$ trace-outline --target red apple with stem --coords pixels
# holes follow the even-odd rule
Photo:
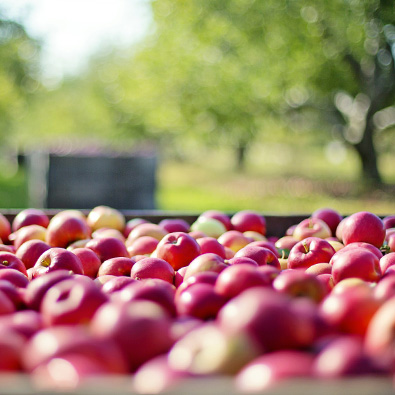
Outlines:
[[[27,273],[26,268],[24,264],[15,254],[2,251],[4,252],[0,252],[0,270],[9,268],[17,270],[27,276]]]
[[[28,269],[32,268],[41,254],[51,248],[48,244],[41,240],[29,240],[24,243],[17,249],[15,254],[24,264],[27,270]]]
[[[300,241],[309,237],[315,237],[319,238],[324,239],[331,236],[331,231],[329,227],[322,219],[316,218],[311,217],[304,220],[297,224],[293,232],[292,236],[296,239]]]

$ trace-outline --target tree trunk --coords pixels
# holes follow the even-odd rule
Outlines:
[[[238,171],[243,171],[245,170],[245,166],[247,150],[247,143],[243,142],[239,142],[239,143],[236,148],[236,167]]]

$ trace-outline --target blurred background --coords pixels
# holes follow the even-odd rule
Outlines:
[[[97,201],[124,209],[156,208],[161,210],[198,212],[209,209],[232,211],[252,209],[268,213],[308,213],[326,205],[345,213],[367,210],[380,214],[395,214],[395,8],[392,0],[300,0],[187,0],[0,0],[0,208],[20,208],[32,206],[92,208]]]

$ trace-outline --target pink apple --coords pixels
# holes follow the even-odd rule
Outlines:
[[[16,251],[20,246],[27,241],[32,240],[37,240],[46,241],[46,235],[47,229],[41,226],[37,225],[27,225],[14,232],[9,235],[10,242],[11,240]]]
[[[214,286],[217,280],[219,273],[218,273],[211,271],[203,271],[189,277],[177,288],[175,295],[176,298],[184,291],[190,287],[196,284],[203,283],[209,284]]]
[[[388,216],[387,216],[382,219],[385,229],[394,228],[395,228],[395,215],[390,215]]]
[[[149,255],[153,253],[157,246],[159,242],[159,240],[158,239],[151,236],[141,236],[128,245],[127,248],[128,252],[131,257],[137,255]]]
[[[0,279],[0,291],[4,293],[10,300],[13,304],[15,308],[15,309],[20,310],[24,308],[25,306],[22,294],[20,289],[18,289],[15,285],[8,281],[3,279]]]
[[[14,218],[12,222],[12,231],[14,232],[23,227],[29,225],[38,225],[42,227],[47,228],[49,222],[49,218],[47,214],[43,210],[34,208],[26,208],[28,209],[21,210]]]
[[[53,247],[43,253],[37,260],[35,265],[32,270],[33,270],[32,277],[36,278],[49,273],[56,270],[67,270],[72,272],[75,274],[83,274],[83,267],[81,262],[79,258],[74,254],[66,249],[62,248]]]
[[[111,228],[99,228],[92,233],[91,237],[94,238],[100,238],[113,237],[117,238],[123,242],[125,243],[126,239],[121,231]]]
[[[224,233],[219,237],[218,236],[218,241],[225,247],[227,247],[231,249],[235,253],[239,250],[244,247],[248,244],[253,241],[252,239],[247,237],[243,233],[236,230],[231,230]]]
[[[372,213],[364,211],[353,214],[349,216],[342,227],[342,237],[345,245],[355,242],[364,242],[369,243],[379,248],[382,246],[385,238],[385,230],[383,222],[379,217]]]
[[[334,283],[332,275],[328,273],[322,273],[324,274],[319,274],[317,275],[317,279],[322,283],[326,291],[326,294],[328,294],[332,291],[334,287]]]
[[[106,281],[101,285],[101,289],[105,294],[109,294],[109,295],[115,292],[117,292],[121,290],[125,287],[131,284],[136,284],[137,280],[132,279],[131,277],[123,276],[105,275],[104,277],[108,277],[108,281]]]
[[[263,247],[247,245],[241,249],[235,254],[235,258],[242,257],[247,257],[252,259],[256,261],[259,266],[267,265],[272,266],[278,269],[281,269],[281,267],[278,259],[271,249]]]
[[[288,268],[293,269],[299,269],[303,268],[305,269],[318,263],[328,263],[332,257],[335,253],[335,251],[329,242],[320,238],[316,237],[308,237],[294,245],[290,251],[288,258]]]
[[[373,289],[374,295],[378,300],[384,303],[385,302],[390,299],[390,298],[395,296],[395,276],[393,275],[389,275],[382,278]]]
[[[259,266],[257,262],[253,259],[249,257],[245,257],[243,256],[239,257],[235,257],[233,256],[232,258],[225,260],[226,263],[230,265],[247,264],[254,266]],[[261,266],[264,267],[266,266]]]
[[[380,249],[369,243],[361,242],[353,242],[349,244],[348,244],[339,250],[336,254],[336,256],[340,256],[340,254],[353,248],[357,248],[359,249],[361,248],[369,250],[371,252],[376,255],[379,260],[383,257],[382,251],[381,253]]]
[[[32,268],[41,254],[51,248],[48,244],[41,240],[29,240],[24,243],[17,249],[15,254],[24,264],[27,270],[28,269]]]
[[[229,215],[221,211],[217,210],[207,210],[200,214],[200,217],[212,218],[222,222],[225,227],[227,231],[232,230],[233,226],[232,226]]]
[[[314,211],[311,216],[313,218],[318,218],[324,221],[329,227],[331,231],[332,235],[335,235],[337,227],[343,218],[341,214],[337,211],[331,208],[321,208]]]
[[[385,273],[388,268],[395,265],[395,252],[391,252],[381,257],[379,262],[382,274],[383,273]]]
[[[154,257],[162,259],[166,261],[176,270],[187,265],[200,254],[200,247],[196,240],[188,234],[183,232],[175,232],[168,234],[161,239],[152,255]]]
[[[108,206],[102,205],[93,208],[88,214],[87,218],[87,222],[91,229],[94,231],[100,228],[111,228],[123,232],[125,225],[125,218],[123,214],[118,210]]]
[[[10,268],[4,268],[0,270],[0,280],[5,280],[14,285],[15,287],[20,288],[25,288],[28,286],[29,282],[27,275],[18,270],[17,270]]]
[[[98,270],[97,276],[99,277],[105,275],[126,276],[130,277],[130,275],[132,268],[136,262],[136,260],[131,258],[123,257],[114,257],[116,258],[111,258],[104,261],[101,265]]]
[[[226,254],[224,246],[220,243],[218,241],[216,238],[205,236],[207,237],[201,237],[196,240],[200,247],[200,253],[214,253],[224,258],[225,259],[226,258]]]
[[[7,372],[19,372],[22,370],[21,357],[25,343],[25,339],[20,335],[14,332],[7,328],[0,327],[0,371],[3,374]]]
[[[15,247],[12,245],[10,245],[0,244],[0,251],[15,253],[16,251]]]
[[[29,339],[36,333],[43,328],[43,322],[41,314],[36,311],[30,310],[25,310],[17,311],[11,314],[3,315],[0,318],[0,328],[4,328],[20,335],[25,339]]]
[[[122,241],[116,238],[112,237],[105,237],[107,238],[92,239],[86,244],[86,248],[93,250],[98,256],[102,263],[103,262],[109,259],[117,257],[124,257],[129,258],[129,254],[125,245]]]
[[[181,285],[184,279],[184,276],[187,269],[187,266],[180,268],[179,270],[175,271],[175,275],[174,284],[176,287],[177,288]]]
[[[388,249],[389,247],[390,252],[395,252],[395,232],[394,234],[390,234],[388,237],[387,243],[388,245]]]
[[[96,278],[99,270],[102,264],[99,258],[95,252],[88,248],[76,248],[71,251],[80,259],[83,267],[84,276],[85,275],[91,278]]]
[[[4,291],[0,290],[0,316],[5,315],[9,315],[15,312],[16,308],[13,302],[10,298]]]
[[[319,238],[324,239],[331,236],[331,231],[329,227],[322,219],[316,218],[311,217],[301,221],[297,226],[296,226],[292,235],[294,238],[300,241],[309,237],[315,237]]]
[[[132,218],[126,222],[123,234],[124,234],[125,238],[127,238],[132,230],[138,225],[149,222],[148,220],[141,218]]]
[[[249,246],[254,246],[267,248],[271,250],[275,255],[275,256],[279,258],[281,256],[274,243],[271,242],[267,240],[257,240],[255,241],[251,241],[253,242],[249,243]]]
[[[174,282],[175,272],[172,266],[166,261],[162,259],[158,258],[151,257],[147,257],[136,262],[131,269],[130,276],[134,279],[139,280],[151,278],[157,278],[168,282],[172,285]]]
[[[15,254],[7,252],[0,252],[0,270],[8,268],[17,270],[27,276],[27,273],[26,268],[24,264]]]
[[[234,229],[241,232],[252,231],[258,232],[263,235],[266,235],[266,221],[264,216],[259,213],[255,211],[249,210],[243,210],[235,213],[231,218],[231,223]]]
[[[158,225],[164,228],[167,232],[171,233],[176,232],[181,232],[188,233],[190,229],[190,224],[183,219],[179,218],[170,218],[168,219],[164,219],[160,221]]]
[[[195,258],[188,266],[184,276],[184,281],[188,279],[188,278],[201,272],[208,271],[219,273],[227,267],[229,266],[222,257],[212,253],[205,253],[207,254],[202,254]]]
[[[146,223],[142,223],[138,225],[130,232],[126,241],[126,245],[130,245],[133,242],[138,238],[142,236],[150,236],[155,238],[160,241],[168,232],[162,227],[156,224],[155,224],[148,222]]]

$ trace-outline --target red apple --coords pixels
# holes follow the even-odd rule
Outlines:
[[[378,259],[382,259],[383,255],[379,248],[376,247],[371,244],[363,242],[353,242],[349,244],[340,249],[336,254],[336,256],[340,256],[340,254],[353,248],[357,248],[359,249],[361,248],[369,250],[371,252],[376,255]]]
[[[147,257],[136,262],[131,269],[130,276],[134,279],[139,280],[151,278],[155,278],[163,280],[173,284],[174,282],[175,273],[173,267],[166,261],[162,259],[158,258],[151,257]]]
[[[91,229],[94,231],[100,228],[111,228],[123,232],[125,225],[125,218],[123,214],[118,210],[108,206],[101,205],[93,208],[88,214],[87,218],[87,222]]]
[[[188,266],[184,276],[184,281],[188,279],[188,278],[201,272],[208,271],[219,273],[227,267],[229,266],[224,259],[217,255],[212,253],[205,253],[207,254],[202,254],[195,258]]]
[[[96,278],[99,270],[102,264],[99,258],[95,252],[88,248],[76,248],[71,251],[80,259],[83,267],[84,276],[85,275],[91,278]]]
[[[381,257],[379,262],[382,274],[383,273],[385,273],[388,268],[395,265],[395,252],[391,252]]]
[[[252,259],[256,261],[259,266],[267,265],[272,266],[278,269],[282,269],[281,268],[279,261],[276,255],[271,251],[273,250],[263,247],[247,245],[241,249],[235,254],[235,258],[242,257],[247,257]]]
[[[13,302],[7,294],[1,290],[0,291],[0,316],[5,315],[9,315],[15,312],[16,308]]]
[[[158,225],[164,228],[167,232],[171,233],[176,232],[181,232],[188,233],[190,229],[190,224],[184,220],[179,218],[170,218],[168,219],[164,219],[160,221]]]
[[[91,237],[94,238],[101,238],[112,237],[117,238],[123,242],[125,243],[126,239],[121,231],[111,228],[99,228],[92,233]]]
[[[127,247],[128,252],[131,257],[137,255],[148,255],[152,254],[155,250],[159,242],[159,240],[158,239],[151,236],[141,236],[135,240],[130,244]]]
[[[332,268],[331,264],[327,263],[318,263],[316,264],[315,264],[306,269],[305,273],[314,275],[316,276],[324,274],[328,274],[331,275],[332,269]]]
[[[138,281],[131,278],[132,277],[123,276],[105,275],[104,277],[108,277],[108,281],[105,281],[100,287],[102,291],[106,294],[111,294],[115,292],[117,292],[121,290],[125,287],[131,284],[134,284]]]
[[[11,314],[3,315],[0,318],[0,328],[4,328],[20,335],[25,339],[29,339],[36,333],[43,328],[43,322],[41,314],[36,311],[30,310],[25,310],[17,311]]]
[[[200,247],[201,254],[206,253],[214,253],[224,258],[225,259],[226,258],[226,254],[224,246],[220,243],[218,241],[216,238],[205,236],[207,237],[201,237],[196,240]]]
[[[123,233],[126,239],[128,237],[130,233],[136,226],[145,223],[146,223],[150,222],[145,219],[141,218],[132,218],[126,222],[125,227]]]
[[[168,234],[161,239],[152,255],[154,257],[162,259],[166,261],[176,270],[187,265],[200,254],[200,247],[196,240],[188,234],[183,232],[175,232]]]
[[[316,237],[309,237],[297,243],[291,250],[288,257],[288,268],[293,269],[299,269],[303,268],[305,269],[318,263],[328,263],[332,257],[335,253],[335,251],[329,242],[320,238]]]
[[[275,256],[279,258],[281,256],[274,243],[271,242],[267,240],[257,240],[250,243],[249,242],[249,246],[254,246],[267,248],[271,250],[275,255]]]
[[[37,240],[46,241],[46,235],[47,229],[41,226],[37,225],[27,225],[14,232],[9,235],[9,240],[12,241],[13,245],[16,251],[24,243],[30,240]]]
[[[156,224],[155,224],[148,222],[146,223],[142,223],[138,225],[130,232],[126,241],[126,245],[130,245],[132,243],[138,238],[144,236],[150,236],[155,238],[160,241],[168,232],[162,227]]]
[[[22,294],[20,289],[18,289],[15,285],[8,281],[1,279],[0,280],[0,291],[4,293],[10,300],[13,304],[15,308],[15,309],[20,310],[24,308],[25,306]]]
[[[35,263],[42,253],[46,251],[51,248],[48,244],[41,240],[29,240],[22,244],[17,250],[15,254],[24,264],[27,270],[34,267]]]
[[[24,264],[15,254],[7,252],[0,252],[0,270],[8,268],[17,270],[27,276],[27,273],[26,268]]]
[[[8,219],[4,215],[0,213],[0,240],[1,240],[6,243],[11,232],[11,225]]]
[[[229,265],[248,264],[254,266],[259,266],[257,262],[253,259],[249,257],[245,257],[241,256],[242,257],[233,257],[224,261]],[[266,266],[261,266],[264,267]]]
[[[329,227],[322,219],[316,218],[311,217],[301,221],[297,226],[296,226],[292,235],[294,238],[300,241],[309,237],[314,237],[324,239],[331,236],[331,231]]]
[[[235,213],[231,218],[231,223],[234,229],[241,232],[250,231],[254,231],[266,236],[266,221],[264,216],[259,213],[255,211],[249,210],[243,210]]]
[[[343,218],[341,214],[337,211],[331,208],[321,208],[314,211],[311,216],[313,218],[318,218],[324,221],[329,227],[331,231],[332,235],[335,235],[337,227]]]
[[[47,228],[49,222],[49,218],[47,214],[43,210],[34,208],[26,208],[28,209],[21,210],[14,218],[12,222],[12,231],[14,232],[23,227],[29,225],[38,225],[42,227]]]
[[[395,252],[395,233],[390,235],[389,234],[387,242],[389,250],[391,251],[389,252]]]
[[[364,242],[369,243],[379,248],[382,246],[385,238],[385,230],[383,222],[379,217],[372,213],[364,211],[353,214],[349,216],[342,227],[342,237],[345,245],[355,242]]]
[[[74,254],[72,252],[62,248],[53,247],[43,253],[38,259],[35,265],[32,270],[33,270],[32,277],[36,278],[49,273],[56,270],[66,270],[71,271],[75,274],[83,274],[83,267],[81,262],[79,258]]]
[[[395,228],[395,215],[390,215],[388,216],[387,216],[382,219],[385,229],[394,228]]]
[[[185,266],[176,271],[175,272],[174,284],[176,287],[177,288],[181,285],[184,279],[184,276],[187,269],[187,266]]]
[[[196,285],[194,284],[204,283],[209,284],[214,286],[217,280],[218,276],[219,273],[214,272],[210,271],[203,271],[189,277],[177,288],[175,296],[177,298],[180,294],[191,286]]]
[[[129,254],[125,245],[122,241],[116,238],[112,237],[105,237],[107,238],[92,239],[86,244],[86,248],[93,250],[98,256],[102,263],[103,262],[109,259],[117,257],[122,257],[129,258]]]
[[[132,268],[136,262],[136,260],[131,258],[123,257],[114,257],[116,258],[111,258],[104,261],[101,265],[98,270],[97,276],[99,277],[104,275],[125,276],[130,277],[130,275]]]
[[[5,280],[14,285],[15,287],[20,288],[25,288],[28,286],[29,282],[27,275],[26,275],[20,271],[10,268],[4,268],[0,270],[0,280]]]
[[[224,233],[219,237],[218,236],[218,241],[225,247],[229,248],[230,249],[235,253],[239,250],[244,247],[248,244],[253,241],[252,239],[244,235],[243,233],[236,230],[231,230]]]

